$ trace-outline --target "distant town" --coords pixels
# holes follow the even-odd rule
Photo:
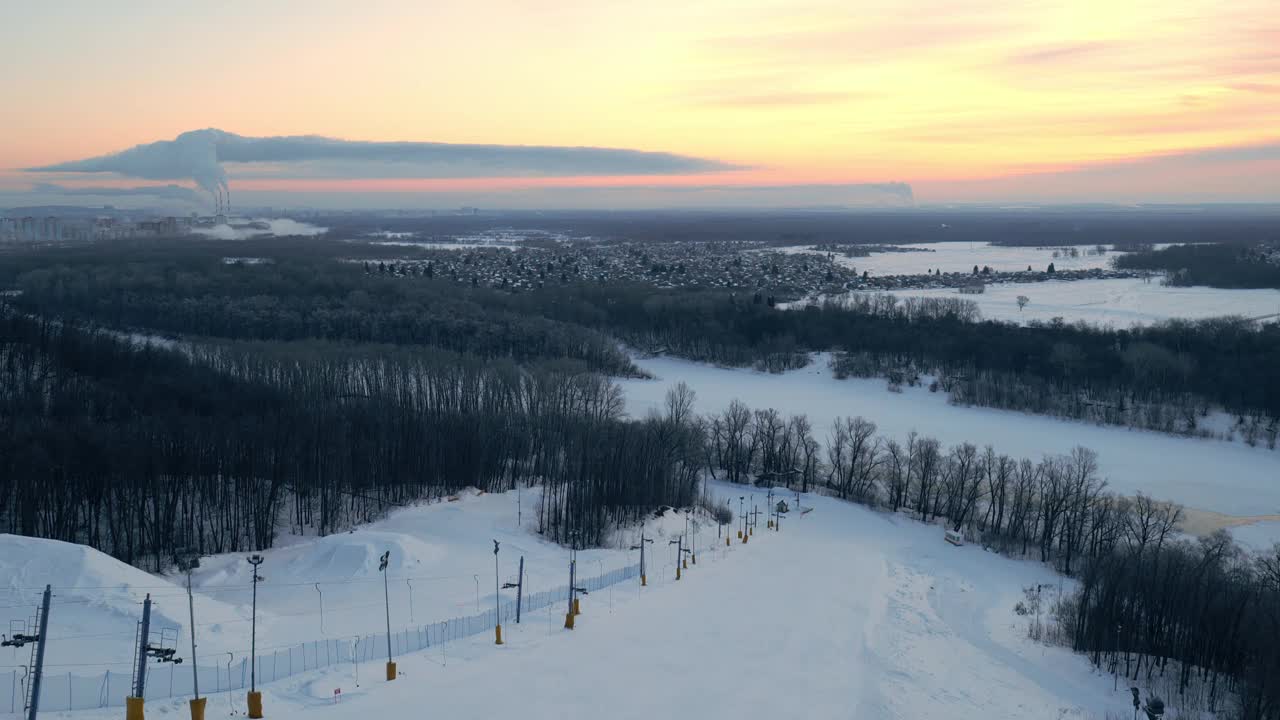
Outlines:
[[[96,208],[61,206],[19,208],[0,214],[0,243],[90,242],[136,238],[169,238],[186,236],[221,226],[249,230],[269,230],[266,222],[241,220],[223,214],[203,215],[193,212],[188,215],[160,215],[153,211],[121,209],[108,205]]]

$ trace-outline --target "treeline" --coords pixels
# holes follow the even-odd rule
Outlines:
[[[1116,267],[1124,269],[1156,270],[1165,272],[1168,285],[1191,286],[1199,285],[1223,288],[1267,288],[1280,289],[1280,242],[1268,244],[1246,246],[1215,244],[1181,245],[1118,256],[1115,260]]]
[[[540,483],[547,489],[538,516],[538,531],[559,542],[601,543],[615,523],[633,520],[659,506],[692,504],[696,492],[697,430],[686,413],[634,421],[622,418],[620,393],[614,384],[574,363],[556,363],[527,368],[439,351],[271,343],[169,350],[129,342],[62,322],[35,320],[10,313],[0,319],[0,526],[8,532],[88,544],[133,564],[159,569],[186,548],[204,554],[270,547],[279,526],[325,533],[369,520],[397,504],[442,497],[468,486],[501,491],[520,483]]]
[[[634,375],[637,371],[615,342],[599,330],[526,312],[514,296],[485,288],[465,288],[446,282],[399,282],[387,276],[366,275],[361,264],[294,254],[285,261],[248,264],[229,262],[208,253],[188,256],[114,260],[89,255],[76,261],[29,269],[13,278],[13,286],[22,293],[8,302],[30,313],[54,313],[123,329],[241,340],[280,340],[322,339],[342,342],[432,346],[487,358],[506,358],[519,362],[564,358],[582,360],[595,370],[617,375]]]
[[[757,294],[716,289],[659,289],[647,284],[558,283],[517,293],[462,286],[443,279],[366,274],[361,263],[340,261],[345,244],[318,243],[314,256],[299,247],[263,246],[275,262],[233,266],[222,262],[223,246],[157,250],[128,248],[117,258],[102,254],[38,251],[0,273],[20,295],[3,299],[27,313],[68,315],[120,329],[218,338],[291,341],[315,338],[348,343],[371,342],[429,346],[525,364],[555,358],[578,359],[599,372],[623,375],[638,373],[616,342],[706,362],[779,371],[806,365],[811,351],[836,351],[838,373],[850,375],[935,376],[954,401],[1188,434],[1204,434],[1203,420],[1213,406],[1235,414],[1245,442],[1272,445],[1280,431],[1280,376],[1272,370],[1280,354],[1280,324],[1255,325],[1228,319],[1169,322],[1147,327],[1116,329],[1052,322],[1025,326],[979,321],[975,304],[959,298],[900,299],[888,294],[855,294],[790,311],[772,307]]]
[[[554,317],[576,305],[565,296],[584,300],[603,317],[591,321],[643,349],[721,364],[776,369],[804,366],[809,351],[836,350],[859,364],[836,368],[850,374],[937,374],[958,401],[1195,434],[1208,406],[1219,406],[1247,420],[1256,442],[1263,442],[1280,416],[1280,374],[1273,372],[1274,358],[1280,356],[1280,324],[1256,326],[1229,319],[1170,321],[1157,325],[1117,329],[1059,322],[1037,323],[1022,327],[1007,323],[976,321],[974,305],[960,298],[900,299],[888,294],[854,295],[787,311],[752,302],[751,296],[715,291],[655,291],[650,288],[580,286],[527,295],[529,304]]]
[[[1079,589],[1055,610],[1066,640],[1103,670],[1153,685],[1153,674],[1177,673],[1172,686],[1181,706],[1200,705],[1212,712],[1227,710],[1226,698],[1238,703],[1234,717],[1250,720],[1275,720],[1280,714],[1280,547],[1259,558],[1245,557],[1224,531],[1199,541],[1183,540],[1177,529],[1182,508],[1143,496],[1128,498],[1111,493],[1099,475],[1096,453],[1081,446],[1062,456],[1018,458],[967,443],[945,448],[937,439],[912,434],[903,439],[881,437],[874,422],[861,417],[837,418],[819,444],[805,415],[782,417],[773,409],[755,409],[736,401],[719,414],[704,418],[707,473],[728,482],[817,490],[869,506],[908,513],[926,523],[942,522],[986,546],[1011,555],[1035,557],[1080,580]]]
[[[1123,541],[1088,562],[1080,576],[1080,589],[1060,613],[1076,651],[1087,653],[1098,669],[1151,683],[1154,675],[1167,678],[1167,686],[1181,697],[1192,695],[1207,711],[1243,720],[1275,720],[1280,717],[1280,545],[1268,555],[1254,558],[1242,555],[1224,531],[1195,542],[1172,538],[1169,519],[1156,505],[1140,498],[1124,523]]]
[[[707,446],[705,467],[711,477],[739,483],[779,485],[806,491],[817,488],[843,499],[895,511],[906,510],[925,523],[944,521],[951,528],[964,531],[988,546],[1023,555],[1033,552],[1043,561],[1053,562],[1069,575],[1079,568],[1081,559],[1110,551],[1130,502],[1107,492],[1105,482],[1099,477],[1096,453],[1079,447],[1067,455],[1046,457],[1037,461],[1000,454],[991,446],[980,448],[967,442],[948,448],[935,439],[912,434],[902,439],[881,437],[874,422],[860,417],[836,418],[825,437],[816,438],[806,415],[784,418],[772,409],[751,409],[737,400],[722,412],[702,419]]]

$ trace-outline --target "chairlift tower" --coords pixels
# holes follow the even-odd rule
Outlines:
[[[48,615],[51,603],[51,585],[46,585],[38,613],[32,624],[38,628],[35,635],[28,634],[27,622],[18,621],[21,631],[13,631],[14,623],[11,623],[11,633],[0,640],[0,647],[11,647],[18,648],[32,643],[31,654],[28,667],[31,679],[26,688],[23,708],[27,713],[27,720],[36,720],[40,696],[48,623]]]

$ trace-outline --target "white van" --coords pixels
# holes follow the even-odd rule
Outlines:
[[[962,546],[964,543],[963,536],[961,532],[954,530],[946,530],[944,537],[945,541],[956,546]]]

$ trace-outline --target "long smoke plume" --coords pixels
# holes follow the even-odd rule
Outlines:
[[[174,139],[144,144],[117,153],[26,169],[32,172],[109,173],[150,180],[190,180],[209,193],[221,208],[229,204],[229,187],[224,163],[240,163],[292,177],[406,177],[429,178],[546,176],[654,175],[715,172],[741,168],[718,161],[674,154],[610,148],[460,144],[421,142],[374,142],[350,141],[314,136],[246,137],[213,128],[183,133]]]

